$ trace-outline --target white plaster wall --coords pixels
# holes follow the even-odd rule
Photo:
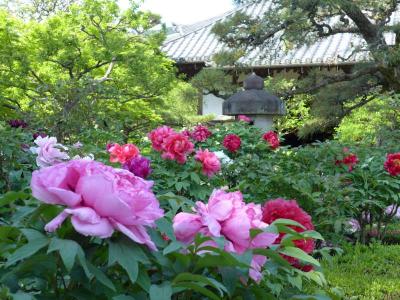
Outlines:
[[[208,95],[203,95],[203,99],[202,114],[204,115],[213,114],[217,116],[222,115],[222,107],[224,100],[224,99],[214,96],[216,95],[210,94],[206,94]]]

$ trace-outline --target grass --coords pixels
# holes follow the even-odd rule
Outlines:
[[[332,265],[324,262],[324,267],[326,278],[329,283],[330,287],[340,287],[346,295],[346,299],[357,300],[400,300],[400,245],[389,245],[373,244],[369,246],[357,245],[345,246],[343,255],[334,257]]]

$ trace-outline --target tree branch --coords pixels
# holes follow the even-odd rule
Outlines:
[[[379,71],[379,67],[377,66],[371,66],[371,67],[363,69],[359,71],[348,74],[346,73],[341,73],[337,75],[333,76],[327,77],[317,84],[313,86],[303,89],[296,90],[280,95],[280,96],[284,98],[288,98],[294,95],[299,94],[305,94],[314,92],[330,84],[340,82],[346,81],[350,81],[358,78],[364,75],[371,74],[373,74]]]
[[[96,81],[101,83],[102,82],[109,80],[111,79],[109,77],[114,67],[116,60],[115,56],[111,61],[106,72],[103,77],[96,80]]]
[[[85,69],[81,72],[79,73],[77,78],[79,79],[83,77],[82,76],[90,72],[107,64],[112,63],[112,61],[108,61],[102,62],[98,61],[94,66],[90,67],[89,67]],[[115,62],[115,59],[114,60]]]

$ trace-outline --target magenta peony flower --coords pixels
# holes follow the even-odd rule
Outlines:
[[[238,115],[238,120],[241,121],[249,123],[253,122],[252,121],[252,119],[245,115]]]
[[[267,223],[271,223],[277,219],[281,218],[293,220],[299,223],[304,226],[308,230],[314,230],[311,218],[303,209],[301,209],[295,200],[276,199],[266,202],[263,208],[263,215],[262,220]],[[306,240],[293,240],[295,246],[301,249],[307,253],[311,253],[314,249],[315,245],[313,239],[308,239]],[[296,267],[298,267],[298,261],[291,257],[285,257],[290,263]],[[304,229],[294,226],[290,226],[298,232],[303,232]],[[281,233],[277,241],[278,243],[284,237],[285,233]]]
[[[211,152],[207,149],[205,150],[201,150],[201,149],[196,152],[195,158],[196,160],[201,162],[202,164],[203,169],[203,173],[209,177],[211,177],[221,169],[221,165],[219,160],[215,153]]]
[[[137,176],[145,179],[149,176],[152,171],[152,170],[150,166],[150,160],[147,158],[140,155],[139,155],[135,157],[134,157],[127,161],[123,164],[123,169],[125,169]]]
[[[108,153],[111,148],[112,147],[114,146],[114,143],[107,143],[106,145],[106,149]]]
[[[57,143],[57,139],[54,137],[45,137],[43,138],[40,136],[35,139],[34,143],[39,147],[31,147],[30,149],[33,154],[37,154],[36,162],[39,167],[47,167],[64,161],[69,159],[69,155],[61,150],[69,150],[61,144]]]
[[[163,144],[166,138],[170,136],[171,135],[176,133],[173,129],[167,126],[162,126],[155,129],[148,134],[149,139],[151,140],[153,149],[157,151],[162,151],[163,149]]]
[[[212,133],[207,127],[202,125],[199,125],[195,127],[191,134],[192,139],[198,142],[203,142],[207,140],[212,134]]]
[[[162,148],[164,152],[161,156],[165,159],[174,160],[181,164],[186,163],[187,155],[193,152],[194,148],[193,143],[189,141],[188,137],[187,137],[179,133],[175,133],[168,136],[164,141],[162,145]]]
[[[41,132],[37,132],[33,134],[32,135],[33,139],[36,140],[39,136],[43,138],[47,137],[47,134]]]
[[[25,128],[29,125],[23,120],[19,119],[14,119],[16,120],[9,120],[8,123],[11,127],[16,128]]]
[[[125,163],[126,161],[139,155],[140,152],[138,147],[136,145],[132,144],[119,145],[118,143],[114,143],[108,150],[110,154],[110,162],[116,162]]]
[[[241,145],[241,141],[240,137],[235,134],[230,134],[226,135],[223,141],[223,145],[227,150],[231,152],[235,152],[239,149]]]
[[[258,228],[262,229],[268,226],[261,220],[262,216],[261,206],[253,203],[245,204],[241,192],[226,192],[223,190],[214,190],[207,205],[200,201],[196,202],[195,214],[185,213],[178,213],[173,220],[173,227],[177,240],[187,244],[192,243],[196,234],[200,233],[206,236],[215,237],[224,236],[227,241],[224,247],[226,251],[242,254],[248,249],[265,248],[273,244],[279,234],[264,232],[259,234],[255,237],[251,239],[250,230]],[[258,283],[261,279],[261,268],[267,259],[263,256],[255,255],[252,260],[249,275]],[[205,243],[209,246],[216,246],[213,240]]]
[[[273,131],[268,131],[263,135],[263,139],[268,142],[271,148],[273,149],[277,149],[280,145],[280,143],[278,135]]]
[[[125,170],[112,168],[96,161],[80,160],[73,160],[68,162],[59,164],[33,172],[31,183],[32,193],[37,199],[49,204],[55,204],[67,206],[65,210],[45,226],[46,231],[52,232],[56,230],[68,216],[71,216],[71,222],[76,231],[86,236],[96,236],[102,238],[110,237],[115,229],[120,231],[137,243],[145,244],[151,249],[157,249],[146,231],[146,226],[153,227],[156,220],[163,216],[163,211],[151,189],[153,183],[142,179]]]
[[[191,134],[189,130],[185,129],[186,130],[181,131],[181,134],[189,138],[191,137]]]

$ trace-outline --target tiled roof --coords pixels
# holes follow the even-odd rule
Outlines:
[[[242,65],[255,67],[258,66],[268,67],[291,66],[322,65],[336,65],[353,63],[368,60],[368,53],[364,51],[357,52],[355,55],[351,55],[355,47],[362,46],[364,41],[359,36],[349,33],[342,33],[318,40],[315,44],[305,45],[299,48],[288,51],[283,51],[283,44],[277,43],[274,49],[270,49],[274,55],[265,55],[265,50],[256,49],[250,52],[238,61]],[[212,59],[214,55],[224,49],[224,44],[220,42],[211,30],[216,23],[225,20],[237,12],[243,12],[253,17],[262,16],[265,12],[269,10],[272,4],[272,0],[265,0],[254,3],[245,5],[222,15],[214,18],[185,27],[185,30],[179,35],[169,36],[163,46],[163,50],[170,57],[179,63],[185,63],[204,62],[212,66]],[[392,15],[390,23],[400,23],[400,11],[397,11]],[[385,33],[385,38],[389,44],[394,44],[395,40],[395,34],[391,33]],[[342,59],[352,56],[347,60]]]

